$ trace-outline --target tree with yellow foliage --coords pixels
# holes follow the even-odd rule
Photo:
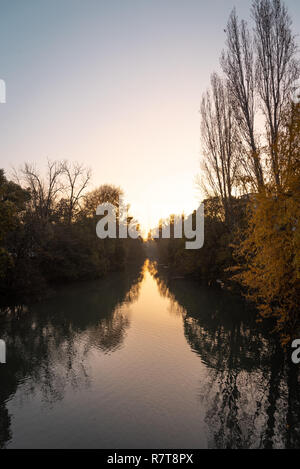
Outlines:
[[[239,271],[235,276],[247,289],[249,298],[257,304],[262,317],[273,317],[276,321],[276,329],[281,333],[282,341],[285,345],[296,332],[299,326],[300,312],[300,228],[299,224],[300,214],[300,104],[293,104],[289,115],[286,119],[286,125],[284,130],[278,138],[277,146],[282,177],[282,185],[279,189],[275,180],[271,180],[264,189],[254,196],[249,208],[249,216],[248,225],[240,244],[236,249],[236,253],[241,261],[238,267]]]

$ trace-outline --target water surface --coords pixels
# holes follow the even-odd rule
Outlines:
[[[170,281],[159,274],[148,260],[142,269],[111,275],[103,280],[63,287],[39,304],[4,314],[1,319],[0,336],[7,342],[7,364],[0,367],[0,448],[241,448],[300,447],[300,432],[299,425],[300,407],[298,370],[283,354],[276,340],[263,331],[246,311],[243,302],[220,291],[202,287],[191,281],[176,279]]]

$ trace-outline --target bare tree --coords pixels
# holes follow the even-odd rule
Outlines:
[[[292,22],[285,6],[281,0],[254,0],[252,8],[252,12],[255,23],[255,47],[257,59],[256,64],[256,75],[258,92],[261,99],[261,107],[266,119],[268,143],[270,147],[270,154],[272,175],[277,186],[279,188],[281,184],[280,166],[279,155],[277,148],[278,138],[282,123],[285,109],[290,100],[290,96],[295,82],[299,75],[299,63],[296,59],[297,48],[295,38],[292,32]]]
[[[230,217],[232,193],[236,180],[238,165],[238,149],[239,141],[237,133],[237,127],[233,117],[228,90],[224,83],[217,74],[213,74],[211,78],[211,91],[208,91],[203,97],[201,107],[201,128],[204,158],[202,163],[202,167],[204,171],[209,188],[215,196],[220,197],[224,208],[225,218],[227,222]]]
[[[84,197],[84,192],[88,186],[88,184],[91,178],[91,170],[87,168],[83,165],[78,163],[70,163],[65,160],[62,166],[62,171],[66,181],[64,187],[65,198],[64,199],[66,214],[68,224],[71,224],[73,218],[76,210],[78,209],[80,200]]]
[[[245,21],[239,23],[235,8],[230,15],[226,30],[227,38],[226,44],[228,48],[222,53],[221,60],[221,65],[227,80],[231,98],[231,103],[235,118],[237,122],[242,139],[245,144],[245,150],[242,156],[241,162],[245,172],[250,178],[257,189],[264,185],[263,171],[258,144],[255,132],[255,116],[256,112],[255,99],[255,64],[253,46],[253,41]]]
[[[19,183],[23,184],[29,189],[31,196],[31,202],[34,213],[41,219],[48,220],[53,212],[57,199],[58,193],[62,191],[62,183],[61,179],[62,171],[62,164],[57,161],[51,162],[53,161],[48,160],[47,167],[47,171],[45,176],[43,179],[35,165],[29,163],[25,163],[23,168],[21,168],[20,173],[15,172],[15,179],[17,179]]]

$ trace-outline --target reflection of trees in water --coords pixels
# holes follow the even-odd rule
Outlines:
[[[0,449],[11,439],[10,418],[5,404],[16,392],[19,384],[22,383],[22,396],[39,393],[42,401],[49,403],[62,399],[67,386],[89,386],[89,373],[87,355],[91,349],[97,348],[105,353],[112,353],[121,346],[130,323],[123,306],[137,300],[143,274],[140,267],[125,273],[111,275],[103,280],[69,286],[56,292],[51,298],[30,307],[16,307],[0,311],[1,324],[0,329],[0,337],[7,342],[7,364],[0,367]]]
[[[11,431],[10,429],[11,419],[7,410],[5,403],[1,403],[0,406],[0,449],[6,448],[5,447],[5,443],[9,441],[11,438]],[[2,392],[0,395],[0,399],[2,397],[1,396]]]
[[[258,448],[286,447],[295,448],[300,447],[300,404],[298,367],[292,364],[289,356],[282,351],[276,337],[256,323],[254,313],[247,310],[243,301],[232,296],[221,290],[203,288],[195,282],[184,280],[171,280],[161,274],[152,265],[152,272],[157,281],[160,293],[169,298],[172,304],[178,304],[171,309],[182,312],[185,336],[192,349],[201,359],[206,366],[206,379],[201,383],[200,396],[203,405],[207,407],[206,420],[210,437],[209,446],[220,448]]]

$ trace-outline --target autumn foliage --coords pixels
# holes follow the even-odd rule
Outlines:
[[[283,343],[287,343],[296,332],[299,324],[300,298],[300,229],[299,225],[300,211],[300,105],[294,105],[285,130],[279,138],[278,145],[278,152],[281,163],[281,185],[279,189],[275,181],[268,184],[264,190],[255,195],[249,208],[249,216],[248,227],[243,233],[241,243],[236,249],[236,254],[242,263],[236,268],[241,270],[235,277],[248,289],[248,297],[257,304],[262,317],[274,317],[276,321],[276,328],[280,331]]]

